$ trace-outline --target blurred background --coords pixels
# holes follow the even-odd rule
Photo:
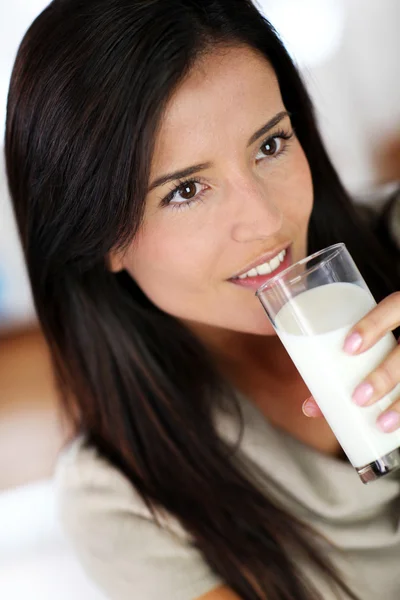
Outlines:
[[[38,327],[8,195],[2,150],[0,156],[0,596],[6,600],[82,600],[100,600],[100,596],[85,578],[60,530],[56,513],[52,475],[57,456],[68,436],[57,411],[57,396],[52,378],[47,348]],[[315,103],[322,133],[331,156],[345,184],[357,202],[375,206],[383,201],[400,179],[400,82],[398,60],[400,53],[400,2],[396,0],[259,0],[258,5],[274,24],[301,71]],[[0,5],[0,133],[3,140],[8,83],[17,48],[28,26],[47,4],[46,0],[14,0]]]

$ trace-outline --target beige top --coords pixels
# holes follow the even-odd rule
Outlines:
[[[81,561],[88,574],[111,600],[194,600],[222,583],[204,562],[200,553],[191,546],[189,537],[173,517],[164,519],[162,530],[154,523],[147,509],[124,476],[100,458],[94,450],[84,448],[79,438],[67,448],[60,460],[57,475],[61,519]],[[362,485],[351,464],[321,454],[270,425],[254,406],[246,401],[243,405],[245,426],[241,449],[249,463],[258,465],[273,478],[276,494],[290,511],[311,524],[346,552],[344,558],[332,557],[344,574],[347,581],[363,600],[400,600],[400,471],[369,485]],[[304,569],[312,578],[326,600],[337,598],[304,564]],[[220,423],[221,434],[229,439],[236,435],[235,427],[227,416]]]

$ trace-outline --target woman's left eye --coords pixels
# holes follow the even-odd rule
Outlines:
[[[279,155],[284,151],[286,147],[286,142],[294,135],[281,132],[280,133],[270,137],[263,142],[257,155],[255,160],[259,160],[268,157],[275,157]]]

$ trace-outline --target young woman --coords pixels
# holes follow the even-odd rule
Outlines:
[[[362,352],[400,322],[399,277],[395,263],[356,214],[324,150],[305,88],[275,32],[248,0],[54,0],[30,27],[18,52],[9,93],[6,142],[8,178],[40,321],[51,349],[57,377],[76,435],[62,457],[58,474],[62,519],[88,572],[112,600],[298,600],[346,598],[395,600],[400,593],[399,477],[393,476],[363,487],[324,419],[307,419],[300,408],[309,393],[271,327],[254,293],[259,285],[284,266],[336,241],[345,242],[377,299],[382,302],[353,330],[345,351]],[[399,381],[399,353],[397,349],[357,392],[354,400],[373,403]],[[395,431],[400,415],[398,401],[383,414],[377,426]]]

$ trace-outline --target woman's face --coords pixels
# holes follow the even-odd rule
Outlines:
[[[166,312],[195,327],[203,325],[255,334],[274,334],[255,293],[258,287],[279,270],[305,256],[308,224],[313,202],[312,180],[306,157],[292,129],[290,119],[286,113],[274,71],[264,58],[248,48],[239,47],[215,51],[203,58],[176,91],[168,104],[157,136],[143,225],[141,230],[122,258],[114,259],[114,268],[125,268],[153,303]]]

